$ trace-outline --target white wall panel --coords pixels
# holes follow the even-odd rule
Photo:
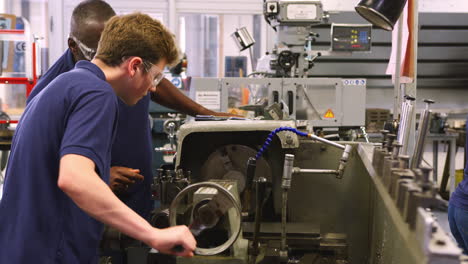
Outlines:
[[[0,13],[7,13],[7,6],[11,5],[10,4],[8,1],[10,0],[0,0]]]
[[[464,0],[420,0],[419,2],[420,8],[420,12],[439,12],[460,13],[464,13],[468,12],[468,1]]]
[[[197,0],[137,0],[133,1],[123,0],[107,0],[112,7],[119,13],[126,13],[137,11],[158,15],[162,15],[165,24],[170,27],[173,32],[177,34],[177,25],[171,25],[177,23],[177,13],[222,14],[261,14],[263,9],[263,0],[207,0],[203,1]],[[49,31],[49,60],[51,64],[60,56],[67,47],[66,41],[69,31],[70,16],[73,9],[81,0],[49,0],[49,13],[53,20],[53,31]],[[419,0],[420,12],[468,12],[468,1],[464,0]],[[330,11],[352,11],[359,0],[322,0],[325,10]],[[271,48],[272,44],[273,36],[268,36],[270,40],[267,45]],[[170,13],[168,2],[174,3],[174,7]],[[268,35],[274,35],[268,27]],[[18,2],[13,0],[5,0],[12,2]],[[169,17],[174,14],[176,17]]]
[[[468,1],[464,0],[419,0],[419,12],[441,12],[460,13],[464,13],[468,12]],[[326,11],[354,11],[354,6],[358,4],[360,0],[322,0],[323,6]]]
[[[176,8],[177,12],[186,13],[198,13],[211,14],[209,13],[218,14],[261,14],[263,11],[263,0],[238,0],[234,1],[228,0],[209,0],[205,1],[195,0],[182,0],[178,1],[176,0]]]
[[[64,32],[64,16],[63,11],[64,11],[63,7],[64,5],[63,1],[51,0],[48,5],[49,13],[49,19],[50,23],[48,31],[49,35],[49,66],[53,65],[55,61],[59,58],[64,51],[66,46],[65,43],[65,34],[69,34]]]
[[[72,12],[75,7],[82,0],[49,0],[49,13],[52,18],[53,16],[53,29],[49,28],[49,65],[52,65],[62,54],[67,48],[67,43],[66,43],[70,28],[70,19]],[[138,0],[134,1],[114,0],[106,0],[114,9],[118,14],[129,13],[139,11],[149,14],[156,18],[160,19],[162,13],[163,23],[168,23],[168,5],[166,0]]]

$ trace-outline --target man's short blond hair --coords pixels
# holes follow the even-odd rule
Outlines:
[[[109,66],[116,66],[121,64],[124,57],[137,56],[156,65],[161,59],[165,59],[167,64],[172,65],[179,61],[179,53],[173,35],[164,25],[158,21],[145,14],[139,13],[112,17],[106,24],[101,36],[98,47],[97,53],[95,57],[101,60]]]

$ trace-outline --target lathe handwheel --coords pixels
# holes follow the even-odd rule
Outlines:
[[[201,248],[197,247],[194,252],[199,255],[215,255],[220,253],[224,251],[230,247],[237,239],[240,233],[241,229],[241,208],[238,202],[232,193],[230,193],[227,189],[216,183],[210,182],[201,182],[190,185],[181,191],[175,198],[171,204],[169,211],[169,222],[171,226],[177,225],[177,216],[179,206],[182,201],[187,201],[187,195],[196,191],[203,187],[213,188],[218,191],[217,195],[221,195],[221,199],[225,202],[232,203],[229,205],[230,209],[228,210],[234,209],[237,216],[236,223],[238,220],[238,224],[233,232],[231,229],[231,236],[222,244],[218,246],[211,248]],[[188,225],[189,227],[194,223],[189,223]]]

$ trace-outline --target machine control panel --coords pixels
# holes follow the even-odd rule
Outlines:
[[[332,51],[360,52],[369,52],[371,49],[371,35],[372,27],[371,25],[353,24],[332,24],[331,37],[332,47]]]

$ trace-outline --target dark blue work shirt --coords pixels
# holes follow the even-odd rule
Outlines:
[[[33,263],[56,263],[71,264],[96,263],[98,244],[101,238],[103,225],[84,212],[57,186],[60,160],[66,154],[77,154],[91,159],[95,164],[97,174],[108,183],[109,176],[112,141],[115,134],[118,111],[118,100],[112,88],[105,80],[104,74],[96,65],[86,61],[80,61],[72,71],[62,74],[53,81],[28,104],[21,118],[13,139],[11,153],[5,179],[3,198],[0,202],[0,263],[28,264]]]
[[[152,169],[152,148],[150,126],[148,117],[149,115],[149,108],[150,94],[142,99],[134,106],[127,106],[119,99],[119,114],[118,129],[112,151],[112,166],[118,166],[127,167],[140,170],[140,174],[144,176],[144,181],[136,183],[127,190],[127,193],[120,197],[129,207],[143,217],[148,218],[152,206],[151,197]],[[71,51],[68,49],[56,63],[43,75],[38,83],[34,88],[28,98],[28,102],[34,97],[50,82],[60,74],[68,71],[72,69],[74,64]]]
[[[464,180],[460,183],[459,184],[456,189],[452,194],[450,198],[450,204],[454,206],[468,211],[468,165],[464,170]],[[466,128],[467,136],[466,140],[465,151],[468,150],[468,118]],[[468,154],[467,156],[467,160],[466,164],[468,164]]]
[[[152,174],[151,169],[152,155],[150,126],[149,115],[149,108],[150,96],[149,94],[143,98],[134,106],[128,106],[119,100],[119,118],[116,136],[112,149],[112,161],[111,166],[121,166],[136,169],[140,169],[140,174],[144,176],[144,180],[136,183],[129,187],[126,194],[120,196],[123,202],[140,215],[147,219],[152,208],[151,193]]]
[[[42,76],[34,87],[26,101],[28,103],[41,91],[53,80],[59,75],[63,73],[67,72],[71,70],[75,67],[75,64],[72,53],[69,48],[54,64],[46,73]]]

